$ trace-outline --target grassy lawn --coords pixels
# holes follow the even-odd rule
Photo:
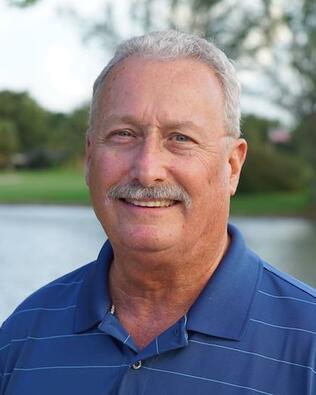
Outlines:
[[[312,216],[312,205],[311,194],[307,192],[296,192],[292,193],[284,192],[276,192],[274,193],[251,194],[247,195],[238,194],[232,198],[231,205],[231,211],[233,215],[249,216],[254,215],[288,216]]]
[[[47,170],[43,171],[25,171],[13,173],[4,172],[0,173],[0,203],[30,203],[53,204],[71,204],[84,205],[89,204],[89,199],[88,190],[85,184],[83,171],[67,170]],[[238,194],[232,200],[232,215],[307,215],[310,211],[310,197],[308,193],[304,192],[297,193],[276,193],[245,195]]]
[[[0,173],[0,203],[36,203],[59,204],[89,204],[88,190],[85,184],[84,175],[84,171],[66,170],[46,170],[44,171],[24,171],[13,173]]]

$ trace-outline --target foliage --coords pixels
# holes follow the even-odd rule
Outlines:
[[[0,94],[0,168],[11,166],[15,165],[21,167],[39,168],[48,167],[70,161],[75,162],[82,159],[84,148],[84,135],[87,127],[88,109],[87,104],[81,107],[68,114],[50,112],[44,109],[40,106],[25,92],[20,92],[2,91]],[[19,160],[16,164],[14,158],[16,158],[19,153]]]
[[[297,191],[306,189],[308,187],[309,173],[302,163],[296,158],[279,151],[270,145],[263,145],[262,147],[254,146],[255,147],[250,147],[246,162],[241,179],[239,189],[242,192],[254,192]]]
[[[40,0],[7,0],[8,4],[14,6],[22,8],[28,7],[33,5],[37,3]]]
[[[217,44],[228,53],[231,58],[239,58],[248,55],[252,56],[261,46],[267,46],[274,38],[273,34],[275,27],[270,21],[269,9],[273,0],[261,0],[241,2],[237,0],[130,0],[128,4],[129,12],[132,22],[129,35],[169,28],[173,28],[198,34],[204,37],[214,39]],[[115,18],[117,4],[113,1],[108,1],[97,19],[81,25],[84,31],[88,31],[87,37],[97,39],[103,47],[107,48],[111,47],[126,36],[126,29],[122,29],[121,25]],[[260,37],[260,44],[253,36]]]
[[[25,92],[20,93],[8,91],[7,90],[0,92],[0,120],[10,121],[14,125],[21,150],[26,151],[35,146],[41,146],[45,141],[45,131],[47,127],[47,113]]]
[[[51,137],[49,143],[50,148],[63,153],[67,160],[74,163],[81,162],[84,152],[85,133],[87,129],[88,111],[88,105],[83,105],[82,107],[78,108],[67,114],[61,113],[50,113],[49,118],[49,122],[51,131]]]
[[[10,167],[10,159],[12,154],[18,150],[19,143],[18,140],[16,128],[14,123],[9,119],[2,118],[0,121],[0,168],[5,167]]]
[[[278,191],[295,191],[307,189],[310,181],[310,171],[306,164],[298,157],[292,154],[289,147],[279,147],[269,141],[269,130],[276,126],[276,121],[271,121],[251,116],[244,118],[243,126],[244,136],[248,142],[248,153],[239,187],[240,192],[252,193]]]
[[[85,134],[87,129],[87,125],[88,115],[89,110],[87,105],[85,105],[80,108],[76,109],[68,115],[65,124],[65,128],[69,133],[65,133],[65,143],[68,148],[69,152],[72,157],[80,158],[84,155],[85,138]]]
[[[315,205],[316,203],[316,113],[311,113],[313,114],[306,115],[302,122],[298,124],[294,134],[293,146],[292,149],[293,153],[299,156],[303,160],[310,165],[313,170],[311,175],[313,194]]]
[[[282,6],[280,10],[279,15],[274,18],[279,30],[283,30],[283,39],[275,46],[271,48],[273,59],[269,68],[265,68],[270,79],[276,84],[277,89],[275,98],[286,108],[293,113],[297,120],[301,122],[306,115],[315,114],[316,110],[316,4],[314,0],[295,0],[291,2],[281,2]]]

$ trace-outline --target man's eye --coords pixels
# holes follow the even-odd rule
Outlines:
[[[172,139],[177,142],[184,142],[191,141],[191,140],[188,136],[181,134],[177,134],[173,136]]]
[[[110,133],[109,134],[109,138],[114,141],[120,142],[124,142],[125,140],[129,140],[128,141],[134,137],[134,135],[133,131],[127,129],[123,129],[121,130],[115,130]]]
[[[132,133],[128,130],[120,130],[122,131],[117,131],[115,134],[121,137],[128,137],[132,136]]]

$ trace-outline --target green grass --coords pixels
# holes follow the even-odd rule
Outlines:
[[[252,194],[246,195],[240,194],[233,198],[231,202],[231,209],[232,215],[250,216],[251,215],[273,215],[271,216],[279,215],[283,216],[287,215],[292,216],[307,216],[312,215],[312,204],[311,193],[304,191],[306,192],[278,192],[270,193]]]
[[[54,169],[54,170],[37,171],[5,172],[0,172],[0,203],[26,203],[57,204],[69,204],[84,205],[89,204],[89,195],[84,179],[84,171]],[[248,195],[237,194],[232,200],[232,215],[308,215],[312,212],[310,194],[306,192],[288,193],[281,193],[254,194]]]
[[[65,204],[89,204],[89,199],[88,190],[85,184],[84,175],[84,171],[66,170],[46,170],[44,171],[24,171],[12,173],[5,172],[0,173],[0,203],[30,203]]]

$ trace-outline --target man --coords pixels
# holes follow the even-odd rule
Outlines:
[[[228,223],[230,197],[235,193],[248,146],[239,135],[239,88],[233,67],[224,54],[212,44],[195,36],[169,30],[135,38],[120,45],[114,57],[96,80],[86,144],[86,178],[95,212],[109,239],[102,249],[97,260],[49,284],[28,298],[3,325],[0,339],[1,395],[128,394],[208,394],[225,395],[254,394],[311,395],[316,393],[316,298],[313,290],[274,269],[246,248],[239,231]]]

